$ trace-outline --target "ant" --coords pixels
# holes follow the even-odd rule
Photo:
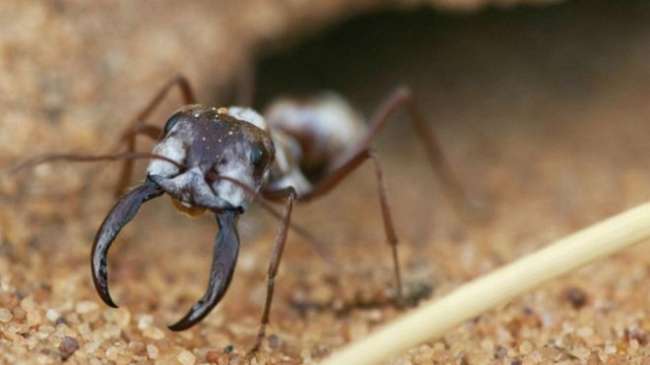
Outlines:
[[[71,154],[47,155],[24,164],[18,168],[56,160],[81,161],[123,160],[116,193],[121,195],[129,184],[136,159],[149,159],[146,177],[141,184],[120,197],[101,224],[93,243],[91,258],[92,279],[100,297],[108,306],[117,307],[108,290],[107,256],[110,246],[123,227],[134,218],[142,204],[166,193],[171,196],[175,207],[189,215],[198,215],[208,210],[215,214],[219,230],[214,245],[213,259],[206,292],[184,317],[168,327],[175,332],[188,329],[203,319],[220,302],[227,290],[234,272],[240,245],[237,227],[238,220],[256,197],[281,220],[281,226],[275,239],[267,275],[267,293],[258,333],[252,352],[258,350],[265,336],[274,292],[276,276],[290,228],[304,235],[305,231],[290,222],[294,202],[309,202],[328,193],[365,161],[370,160],[374,167],[385,234],[392,253],[397,300],[401,301],[403,294],[397,246],[398,242],[387,198],[382,169],[370,145],[392,115],[403,107],[425,148],[432,168],[438,176],[458,213],[463,213],[468,206],[468,200],[445,158],[435,136],[419,110],[409,89],[402,87],[390,94],[367,125],[342,97],[331,93],[305,100],[281,99],[270,104],[263,117],[251,108],[235,106],[217,108],[197,104],[191,85],[186,77],[179,75],[168,81],[122,133],[119,145],[126,145],[126,152],[112,155],[90,156]],[[185,104],[168,119],[163,128],[145,122],[174,86],[179,89]],[[136,153],[136,136],[146,136],[158,142],[151,153]],[[283,213],[275,212],[264,200],[286,205]]]

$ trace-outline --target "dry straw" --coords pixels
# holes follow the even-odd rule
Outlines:
[[[555,242],[540,250],[466,284],[446,296],[423,305],[419,308],[387,325],[365,338],[348,346],[325,360],[321,365],[370,365],[384,361],[420,343],[440,336],[453,327],[539,285],[600,258],[605,257],[630,245],[650,237],[650,203],[646,203],[596,224]]]

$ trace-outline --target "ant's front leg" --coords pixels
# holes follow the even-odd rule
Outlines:
[[[267,293],[264,308],[256,341],[249,354],[253,354],[259,350],[266,333],[266,326],[269,324],[270,312],[274,291],[275,279],[283,253],[288,233],[288,229],[291,223],[291,215],[294,201],[296,198],[296,193],[293,187],[289,187],[275,191],[263,191],[262,194],[270,199],[277,200],[283,197],[286,199],[286,207],[281,226],[276,237],[267,273]]]
[[[113,152],[118,151],[122,145],[126,145],[126,153],[133,153],[136,149],[136,137],[139,135],[144,135],[154,140],[159,140],[162,136],[163,132],[162,128],[154,125],[146,124],[146,121],[153,112],[161,103],[173,87],[179,87],[184,104],[194,104],[196,99],[189,80],[184,75],[177,75],[166,83],[155,95],[151,100],[128,124],[127,128],[121,133],[120,138]],[[134,160],[125,160],[122,165],[119,177],[115,190],[115,196],[121,196],[129,184],[132,175],[134,164]]]

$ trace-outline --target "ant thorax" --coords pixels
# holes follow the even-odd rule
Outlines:
[[[272,130],[271,135],[276,151],[275,160],[272,166],[269,178],[268,185],[269,190],[280,190],[284,188],[292,187],[299,196],[309,192],[312,188],[312,185],[304,175],[301,169],[302,151],[301,147],[297,140],[290,135],[280,130]]]

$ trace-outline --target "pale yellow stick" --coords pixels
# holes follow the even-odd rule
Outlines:
[[[529,255],[466,284],[444,297],[426,304],[378,330],[374,333],[334,354],[324,361],[320,365],[365,365],[376,364],[408,349],[422,342],[441,336],[449,329],[541,284],[595,260],[607,256],[632,244],[650,237],[650,203],[646,203],[573,234]]]

